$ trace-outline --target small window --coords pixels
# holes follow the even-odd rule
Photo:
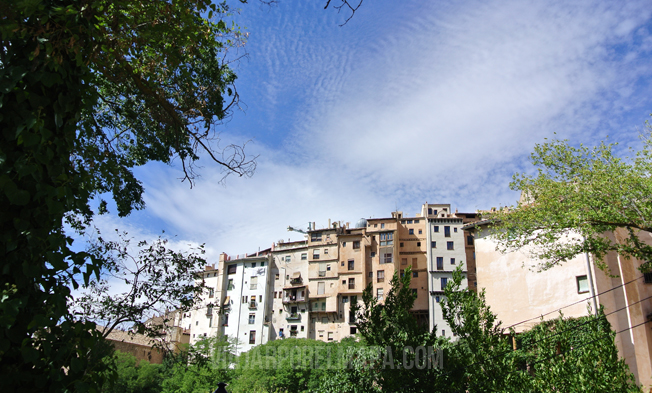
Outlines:
[[[418,247],[422,246],[421,245],[421,242],[417,242],[416,245]]]
[[[400,270],[400,276],[401,278],[404,277],[404,270]]]
[[[648,284],[652,284],[652,272],[647,272],[649,273],[644,273],[644,283]]]
[[[355,289],[355,278],[349,278],[348,287],[348,289]]]
[[[257,267],[256,266],[256,263],[252,263],[251,266],[253,268]]]
[[[381,223],[381,229],[384,229],[385,228],[385,224],[383,223]]]
[[[353,241],[353,249],[360,249],[360,241]]]
[[[390,253],[385,253],[383,256],[383,263],[392,263],[392,259],[393,255]]]
[[[255,330],[251,330],[249,334],[249,344],[255,344],[256,335],[256,331]]]
[[[279,273],[276,273],[275,276],[275,280],[279,280],[280,276]]]
[[[434,232],[437,233],[439,232],[439,226],[434,226],[433,229]]]
[[[265,262],[261,262],[260,265],[262,267],[266,266],[265,265]]]
[[[413,273],[413,276],[414,278],[418,277],[418,272],[416,271],[411,272]]]
[[[348,263],[348,269],[349,271],[354,270],[354,260],[349,260]]]
[[[245,296],[242,297],[242,302],[243,304],[247,303],[247,297]]]
[[[414,229],[410,228],[409,231],[409,235],[414,235]]]
[[[418,232],[420,234],[422,234],[422,229],[419,229]]]
[[[333,332],[328,332],[328,341],[333,341]]]
[[[345,262],[343,261],[341,261],[341,265],[342,267],[345,266]]]
[[[324,334],[324,332],[325,331],[322,330],[318,331],[318,336],[321,338],[323,338]]]
[[[450,258],[450,264],[453,265],[455,264],[455,258]]]
[[[442,336],[445,336],[446,335],[446,331],[444,330],[442,330]]]
[[[468,237],[467,235],[467,245],[472,245],[474,244],[474,240],[473,236],[469,235]]]
[[[324,254],[327,255],[328,253],[328,249],[324,249]]]
[[[382,301],[383,299],[383,292],[384,292],[383,288],[377,288],[377,299],[378,301]]]
[[[326,265],[326,270],[329,271],[331,271],[331,265],[329,264]]]
[[[447,250],[454,250],[454,242],[452,241],[448,241],[447,244]]]
[[[404,243],[402,242],[400,242],[399,245],[400,247],[404,247]]]
[[[414,289],[411,289],[412,293],[416,299],[418,297],[418,293],[416,288],[412,288]]]
[[[236,273],[237,265],[233,264],[234,265],[229,265],[227,269],[227,274],[234,274]]]
[[[431,241],[431,248],[436,248],[436,241]]]
[[[346,247],[346,242],[342,242],[342,246],[343,248]]]
[[[438,304],[440,301],[440,296],[435,296],[435,299]]]
[[[357,328],[355,327],[350,327],[350,333],[351,335],[355,335],[357,332]]]
[[[437,270],[443,270],[443,257],[436,257],[437,266]]]
[[[457,233],[458,229],[457,227],[454,227],[454,233]]]
[[[374,228],[377,228],[377,225],[379,224],[374,224]]]
[[[403,265],[407,265],[407,258],[402,258],[401,260],[401,264]]]
[[[291,257],[292,256],[288,255],[285,257],[285,261],[287,262],[291,262]]]
[[[371,251],[373,252],[370,253],[370,257],[372,258],[376,256],[376,252]]]
[[[213,298],[214,296],[214,288],[209,288],[209,298]]]
[[[412,224],[413,222],[413,220],[407,220],[407,224]]]
[[[349,297],[347,296],[343,296],[342,299],[342,303],[348,303],[349,299]]]
[[[346,280],[342,280],[342,285],[346,285]]]
[[[447,285],[447,279],[446,277],[442,277],[441,280],[441,289],[444,290]]]
[[[586,275],[582,275],[584,276],[577,276],[576,278],[578,294],[581,294],[589,292],[589,288],[588,279]]]
[[[255,314],[251,313],[253,314],[249,314],[249,324],[255,324]]]
[[[444,226],[444,235],[445,237],[449,237],[451,236],[450,231],[450,226]]]
[[[384,282],[384,270],[380,270],[378,271],[377,272],[377,282]]]
[[[302,253],[301,256],[301,260],[307,260],[307,253]]]

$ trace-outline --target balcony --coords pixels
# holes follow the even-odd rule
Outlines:
[[[250,309],[257,309],[257,302],[253,301],[250,301],[248,307]]]
[[[307,301],[306,297],[297,296],[293,296],[291,295],[283,298],[283,303],[288,303],[303,302]]]
[[[377,279],[377,283],[381,283],[385,281],[384,278],[385,277],[378,277]]]
[[[300,321],[301,319],[301,315],[298,313],[290,313],[286,318],[287,321]]]
[[[318,274],[319,277],[325,277],[326,275],[326,271],[319,271]]]
[[[290,284],[293,285],[298,285],[302,284],[302,278],[300,277],[296,277],[298,278],[293,278],[290,280]]]
[[[348,289],[353,290],[351,289],[355,289],[355,284],[353,283],[349,283],[348,285]]]

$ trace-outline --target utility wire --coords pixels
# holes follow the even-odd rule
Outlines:
[[[614,287],[610,289],[589,297],[575,302],[562,307],[544,314],[528,319],[506,327],[503,329],[508,329],[513,327],[533,320],[542,318],[544,316],[557,312],[574,305],[584,302],[593,298],[609,292],[631,283],[644,277],[645,276],[641,276],[628,282]]]

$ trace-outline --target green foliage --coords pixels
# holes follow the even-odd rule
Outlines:
[[[594,253],[600,260],[608,251],[615,251],[625,258],[635,258],[645,261],[652,260],[652,247],[640,241],[638,235],[641,231],[650,232],[652,228],[652,204],[649,199],[652,192],[652,129],[647,125],[648,136],[642,136],[642,147],[637,152],[630,148],[631,158],[620,158],[614,152],[615,144],[602,143],[592,148],[582,145],[573,148],[567,140],[555,140],[536,145],[530,159],[537,168],[537,175],[515,174],[511,188],[522,193],[522,197],[517,206],[503,209],[483,216],[496,222],[493,234],[499,242],[499,250],[505,251],[531,246],[527,249],[536,257],[541,259],[541,268],[546,269],[584,252]],[[617,239],[604,234],[618,229],[622,231]]]
[[[231,393],[260,392],[286,392],[291,393],[323,391],[325,378],[330,374],[347,367],[349,349],[360,345],[351,339],[340,342],[325,343],[317,340],[288,338],[280,340],[275,340],[255,347],[239,356],[235,370],[234,379],[228,389]]]
[[[415,360],[415,353],[408,351],[408,347],[414,350],[418,347],[431,348],[438,348],[445,343],[444,339],[436,337],[435,328],[431,333],[426,327],[419,324],[416,319],[410,312],[414,304],[415,296],[410,288],[411,275],[411,269],[409,266],[402,277],[395,273],[391,281],[391,288],[383,303],[379,302],[373,293],[373,285],[370,283],[363,293],[363,299],[364,307],[360,308],[357,304],[353,306],[353,310],[356,314],[359,333],[368,345],[380,347],[381,355],[373,366],[379,369],[379,379],[372,385],[367,386],[372,389],[378,387],[384,390],[419,391],[437,386],[439,370],[429,367],[424,370],[416,367],[406,368],[405,364],[413,364]]]
[[[115,351],[114,355],[104,359],[104,362],[115,364],[116,374],[114,378],[111,378],[106,381],[101,391],[107,393],[156,393],[160,392],[161,386],[162,366],[157,364],[151,364],[145,360],[138,361],[132,354]]]
[[[193,177],[192,164],[203,150],[229,173],[250,175],[255,166],[237,145],[216,152],[213,127],[229,113],[230,104],[237,96],[232,86],[235,76],[223,60],[226,49],[242,44],[238,29],[223,22],[229,7],[213,5],[209,0],[153,1],[146,2],[57,0],[27,1],[11,0],[0,3],[0,158],[0,203],[4,208],[0,218],[0,373],[13,377],[0,379],[0,391],[60,391],[96,389],[102,367],[103,343],[92,324],[74,321],[68,310],[69,284],[76,288],[79,275],[87,285],[91,274],[99,275],[103,261],[69,248],[73,241],[62,232],[65,218],[75,229],[82,229],[94,216],[88,202],[102,194],[110,192],[122,217],[143,206],[142,185],[133,177],[132,168],[151,160],[166,162],[179,158],[188,179]],[[203,18],[209,11],[215,19]],[[100,203],[100,211],[105,211],[106,203]]]

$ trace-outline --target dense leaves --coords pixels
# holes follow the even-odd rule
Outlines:
[[[494,235],[500,243],[499,248],[504,251],[527,247],[528,251],[541,260],[540,268],[545,269],[568,260],[581,253],[590,252],[600,258],[610,251],[615,251],[625,258],[635,258],[645,261],[652,260],[652,246],[640,241],[652,231],[652,138],[652,134],[642,136],[641,150],[635,151],[630,148],[631,158],[620,158],[614,151],[616,144],[603,143],[592,148],[584,146],[574,147],[567,141],[555,140],[537,145],[531,156],[532,163],[537,167],[537,175],[516,174],[511,185],[512,190],[521,191],[522,197],[517,206],[486,214],[482,217],[496,221]]]

